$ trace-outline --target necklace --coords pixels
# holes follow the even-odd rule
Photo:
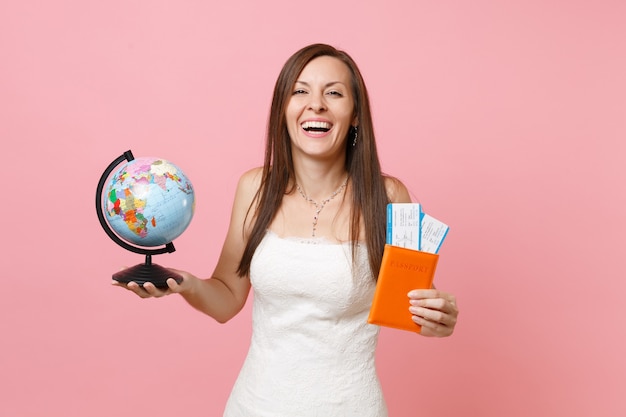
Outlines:
[[[313,218],[312,227],[312,237],[315,237],[315,234],[317,226],[319,215],[325,205],[333,199],[340,193],[344,190],[348,181],[348,177],[339,188],[332,193],[329,197],[325,199],[320,203],[318,203],[304,193],[300,186],[296,182],[296,188],[302,197],[308,202],[314,205],[316,210]]]

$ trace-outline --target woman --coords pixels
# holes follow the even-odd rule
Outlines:
[[[229,228],[219,260],[211,279],[200,279],[185,271],[177,271],[184,277],[180,285],[170,278],[167,291],[162,291],[149,284],[128,283],[125,287],[142,297],[158,297],[172,293],[181,294],[190,305],[223,323],[233,317],[243,308],[250,290],[254,287],[253,334],[249,352],[226,407],[224,416],[386,416],[387,412],[374,365],[374,354],[379,328],[366,323],[384,247],[386,205],[390,202],[410,202],[408,191],[400,181],[382,174],[377,154],[367,91],[357,66],[347,54],[328,45],[316,44],[301,49],[286,62],[276,83],[269,120],[264,166],[244,173],[238,184]],[[458,311],[454,297],[446,292],[431,289],[411,291],[406,304],[424,336],[449,336],[453,332]]]

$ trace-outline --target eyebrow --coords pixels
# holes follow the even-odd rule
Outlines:
[[[345,85],[343,82],[339,81],[332,81],[330,82],[325,84],[324,88],[330,87],[337,84],[341,84],[342,86],[346,86]],[[310,87],[310,84],[304,81],[296,80],[295,84],[300,84]]]

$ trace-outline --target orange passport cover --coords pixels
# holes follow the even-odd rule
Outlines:
[[[407,293],[414,289],[426,289],[431,288],[439,255],[386,244],[385,247],[372,305],[368,319],[368,323],[416,332],[420,332],[421,326],[412,321],[412,315],[409,310],[410,305]]]

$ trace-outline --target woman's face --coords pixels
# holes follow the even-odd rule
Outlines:
[[[354,99],[352,95],[350,70],[342,61],[333,57],[323,56],[314,59],[305,66],[293,87],[292,95],[288,101],[286,111],[286,122],[291,141],[292,149],[295,155],[299,152],[312,156],[325,159],[344,155],[346,138],[351,125],[356,125],[356,119],[354,113]]]

